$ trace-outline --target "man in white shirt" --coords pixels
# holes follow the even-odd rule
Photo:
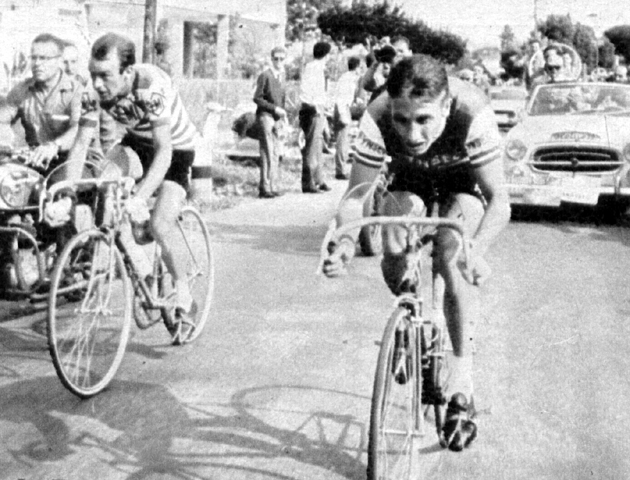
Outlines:
[[[313,47],[314,60],[308,63],[304,70],[300,87],[300,93],[301,107],[299,113],[300,126],[305,135],[305,145],[302,151],[303,164],[302,173],[302,193],[319,193],[330,190],[329,186],[324,182],[321,167],[323,151],[323,133],[326,125],[325,108],[327,103],[325,69],[327,59],[331,49],[330,43],[318,42]]]
[[[349,145],[348,132],[352,121],[350,108],[356,96],[358,83],[360,79],[359,69],[360,61],[358,57],[353,56],[348,59],[348,71],[338,79],[335,98],[335,118],[336,140],[335,165],[335,178],[341,180],[347,180],[348,176],[345,172],[349,154]]]

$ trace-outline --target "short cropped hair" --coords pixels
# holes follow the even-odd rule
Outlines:
[[[60,53],[63,52],[65,46],[65,42],[60,38],[52,34],[48,33],[43,33],[38,35],[33,39],[32,44],[41,43],[51,43],[55,45]]]
[[[101,61],[106,59],[110,53],[115,50],[117,52],[120,63],[120,72],[122,73],[127,67],[136,63],[135,52],[135,45],[129,38],[113,33],[107,33],[96,40],[93,45],[91,51],[91,56],[94,60]]]
[[[448,79],[446,68],[436,59],[430,56],[422,54],[416,54],[411,57],[403,59],[394,66],[388,78],[387,87],[387,91],[392,98],[397,98],[401,96],[404,90],[411,88],[411,95],[418,97],[426,97],[431,99],[435,99],[445,92],[448,94],[449,90]]]
[[[330,51],[331,50],[331,46],[329,43],[325,42],[316,42],[313,48],[313,55],[315,59],[321,59],[325,57]]]
[[[354,70],[359,66],[361,61],[359,57],[355,56],[350,56],[352,57],[349,57],[347,63],[349,72]]]
[[[272,57],[277,54],[280,53],[286,55],[286,50],[284,47],[278,46],[276,47],[274,47],[271,51],[271,55]]]

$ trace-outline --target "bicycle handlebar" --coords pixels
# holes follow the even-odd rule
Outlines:
[[[448,228],[456,232],[462,240],[462,246],[465,265],[469,265],[470,251],[470,246],[462,222],[459,220],[444,218],[431,217],[403,216],[394,217],[390,216],[372,216],[350,221],[339,227],[336,227],[336,221],[333,219],[325,236],[320,252],[320,260],[317,273],[321,273],[324,261],[328,253],[327,248],[330,243],[338,241],[343,235],[348,233],[353,230],[372,225],[396,225],[408,227],[413,226],[423,226],[441,228]]]
[[[65,180],[57,182],[48,189],[48,194],[49,198],[54,198],[59,191],[85,186],[90,187],[95,187],[98,189],[111,185],[117,185],[122,187],[129,192],[135,183],[134,179],[130,177],[121,177],[116,179],[106,178],[95,178],[72,180]]]

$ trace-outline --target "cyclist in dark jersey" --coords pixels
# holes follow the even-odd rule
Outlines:
[[[476,426],[472,420],[472,326],[479,323],[480,309],[479,287],[491,272],[482,258],[496,236],[509,223],[510,209],[504,182],[500,151],[501,139],[493,112],[486,97],[475,87],[456,78],[447,77],[444,66],[430,56],[416,55],[398,63],[391,72],[386,91],[370,105],[361,120],[360,131],[353,147],[353,162],[348,191],[359,185],[374,182],[387,156],[391,157],[388,172],[390,182],[381,214],[390,216],[425,215],[431,199],[439,199],[440,217],[460,217],[472,242],[470,266],[466,271],[457,255],[460,241],[449,229],[441,229],[437,235],[435,257],[436,265],[445,282],[444,313],[453,347],[453,356],[447,360],[449,373],[446,381],[447,415],[444,430],[450,449],[458,451],[469,445],[476,436]],[[387,284],[395,295],[414,287],[409,281],[407,259],[405,252],[407,238],[403,227],[384,227],[382,271]],[[340,274],[354,255],[356,238],[342,239],[332,250],[324,265],[324,273],[330,277]],[[336,221],[340,224],[362,217],[362,204],[357,201],[354,208],[345,208]]]

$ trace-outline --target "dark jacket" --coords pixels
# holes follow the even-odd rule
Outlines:
[[[257,87],[253,99],[257,106],[256,115],[265,112],[273,115],[274,119],[278,121],[279,117],[275,113],[275,107],[285,108],[285,102],[286,96],[285,87],[285,83],[276,79],[271,69],[267,69],[258,76]]]

